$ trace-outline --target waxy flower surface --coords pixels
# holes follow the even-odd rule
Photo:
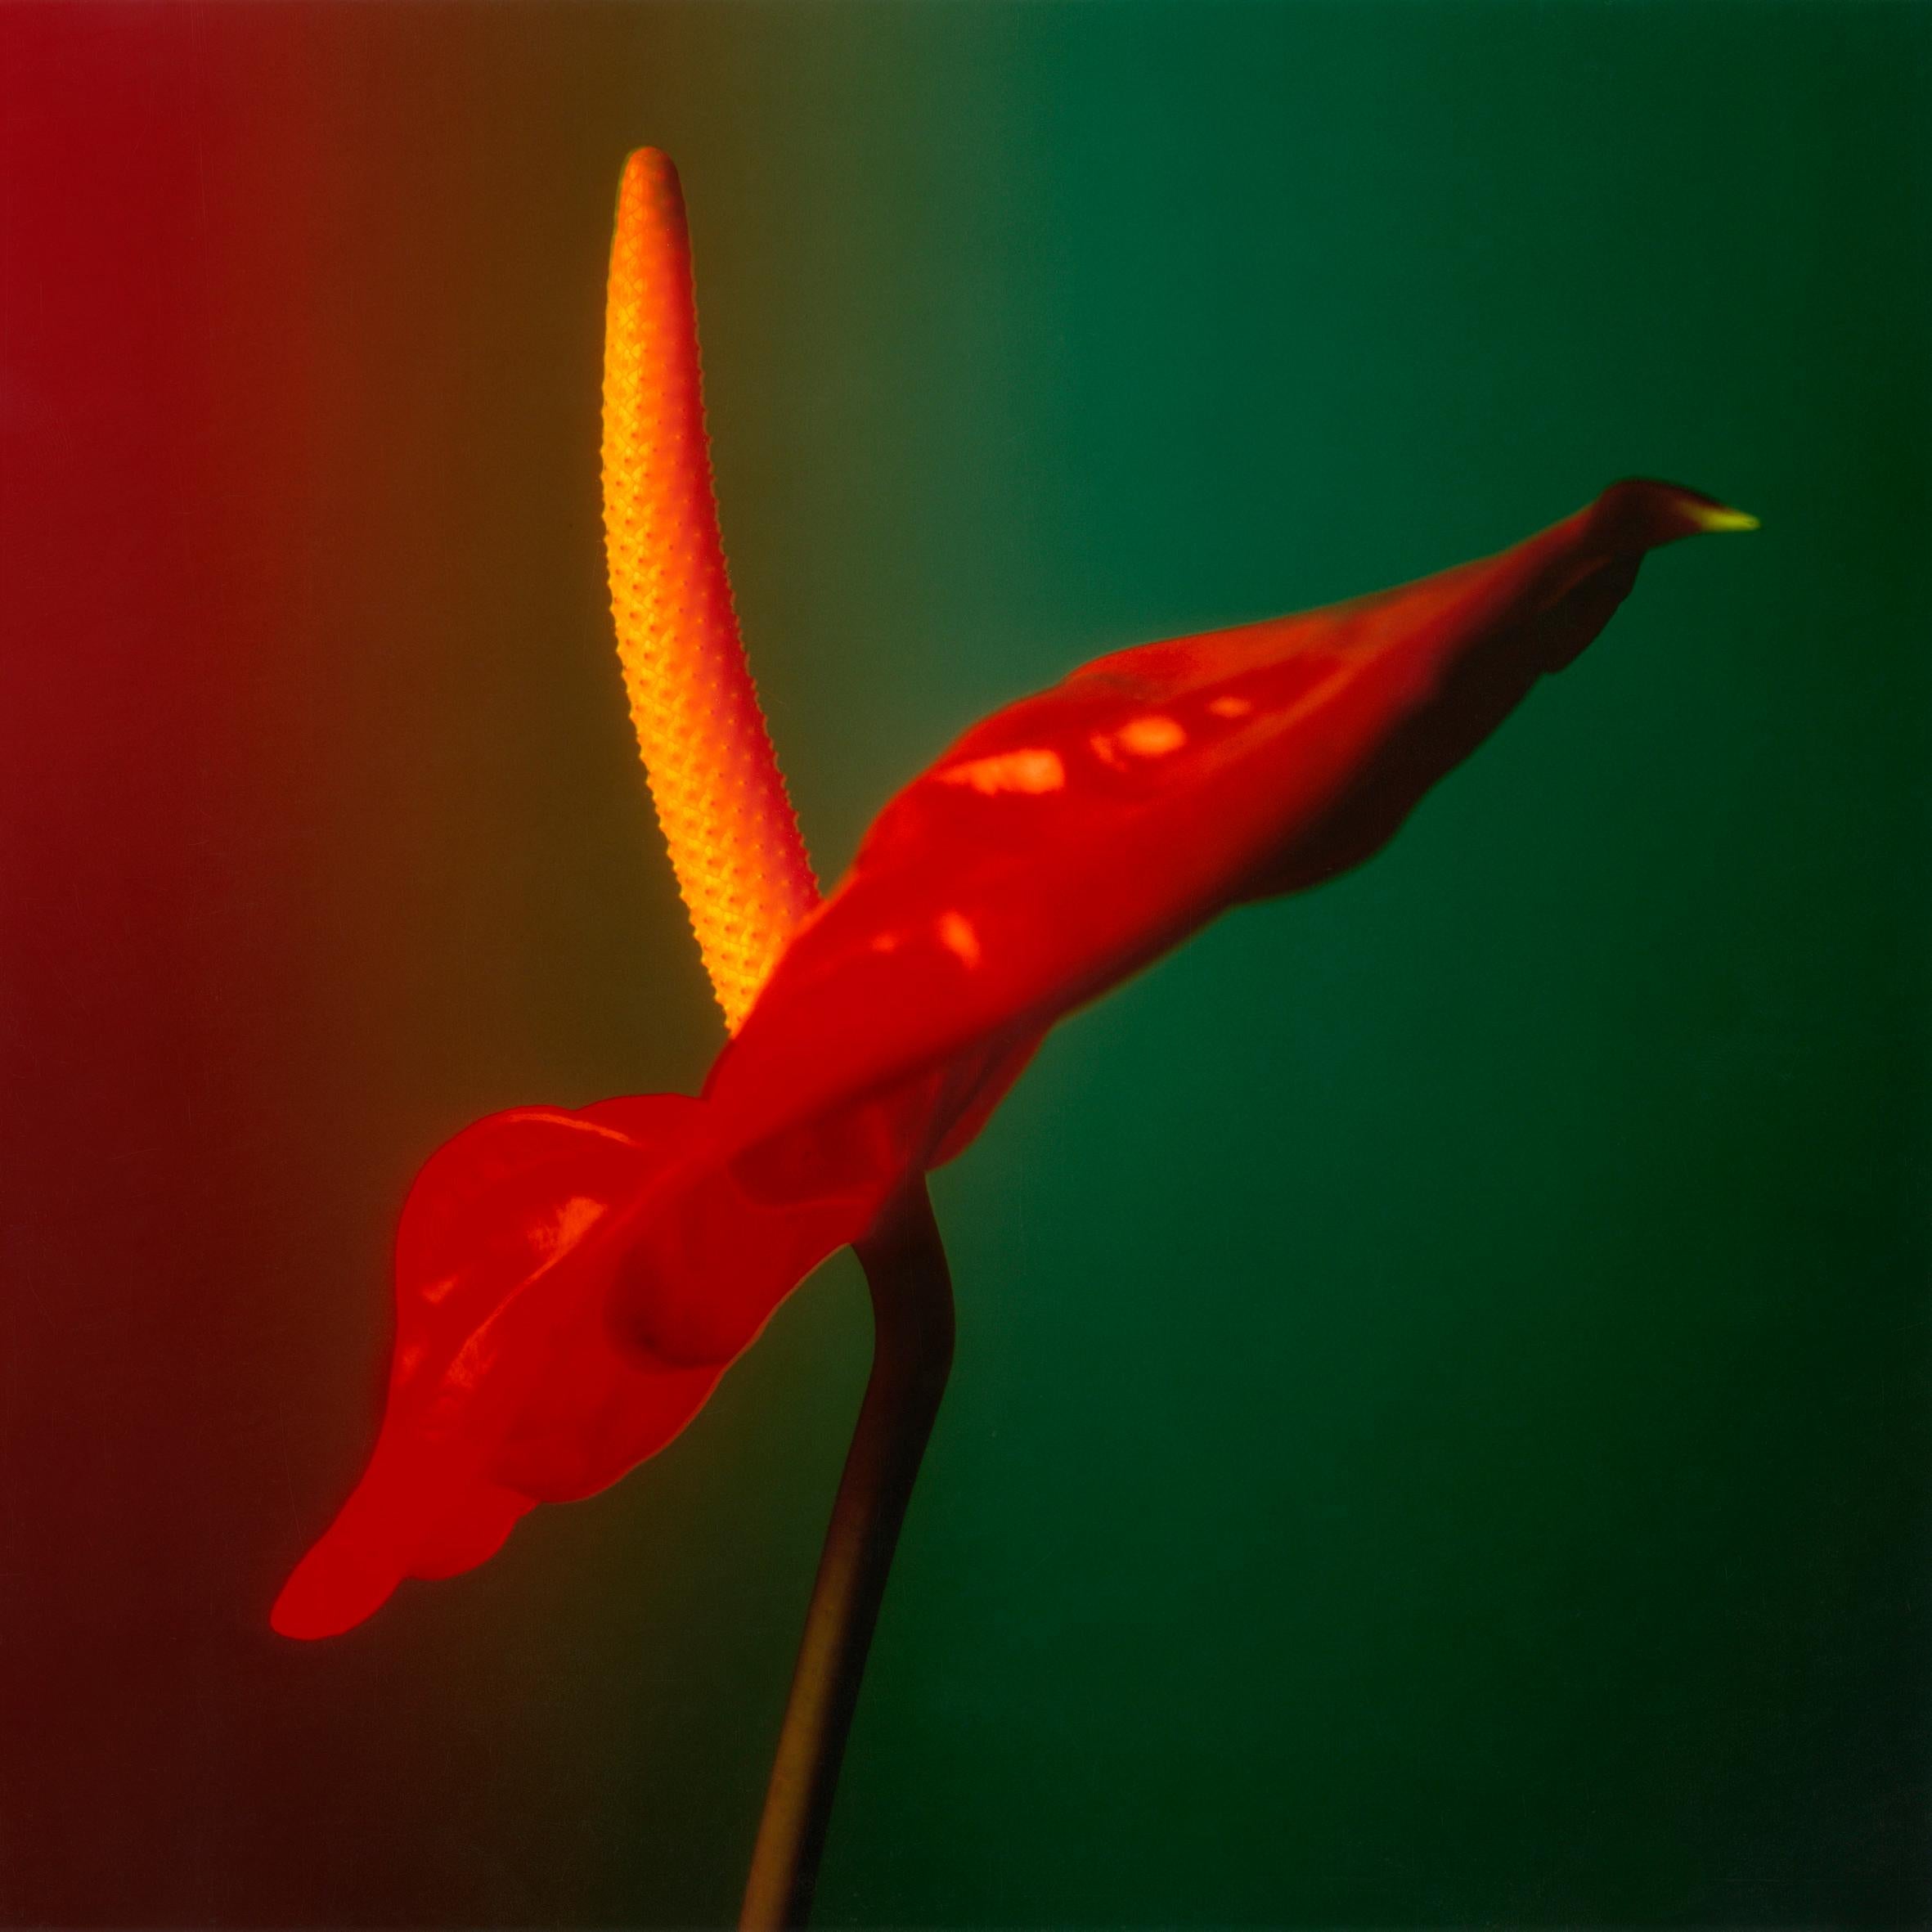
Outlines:
[[[1113,653],[977,725],[884,806],[846,876],[822,902],[781,834],[769,865],[699,862],[684,883],[703,940],[709,892],[715,977],[736,1028],[698,1098],[667,1094],[500,1112],[473,1126],[430,1157],[405,1204],[396,1248],[397,1332],[386,1417],[367,1472],[276,1603],[278,1629],[322,1636],[366,1617],[404,1576],[444,1576],[486,1559],[531,1506],[594,1493],[671,1441],[806,1273],[866,1232],[907,1181],[956,1155],[977,1135],[1049,1027],[1236,905],[1319,884],[1377,852],[1431,787],[1598,633],[1656,546],[1752,520],[1683,487],[1635,481],[1500,555],[1331,609]],[[724,765],[684,773],[764,825],[789,829],[789,807],[762,777],[763,724],[741,675],[711,509],[676,177],[646,150],[628,170],[613,275],[617,417],[641,435],[648,483],[612,523],[613,583],[621,631],[648,657],[655,624],[696,632],[686,682],[668,698],[634,675],[631,697],[668,833],[663,770],[693,763],[671,711],[724,716]],[[627,245],[659,257],[618,312]],[[645,403],[623,388],[645,367]]]

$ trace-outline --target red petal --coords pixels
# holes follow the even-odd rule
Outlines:
[[[1235,902],[1318,883],[1378,850],[1427,789],[1498,725],[1541,675],[1562,667],[1594,636],[1629,589],[1646,550],[1698,531],[1747,526],[1749,520],[1672,485],[1631,482],[1509,552],[1323,611],[1118,652],[982,722],[887,805],[847,877],[797,934],[705,1090],[741,1147],[842,1114],[869,1096],[903,1090],[961,1055],[1036,1036],[1054,1019],[1126,977]]]
[[[289,1580],[272,1614],[275,1628],[294,1637],[330,1634],[366,1617],[406,1575],[443,1576],[483,1561],[535,1501],[576,1498],[603,1488],[679,1433],[791,1287],[820,1260],[863,1232],[878,1208],[884,1181],[830,1200],[756,1201],[722,1167],[709,1108],[683,1095],[610,1101],[574,1114],[551,1109],[518,1109],[481,1121],[438,1150],[420,1173],[405,1206],[397,1244],[397,1337],[385,1417],[371,1465],[336,1521]],[[610,1324],[612,1301],[627,1284],[630,1301],[649,1301],[621,1341]]]

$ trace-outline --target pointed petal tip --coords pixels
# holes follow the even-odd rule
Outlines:
[[[312,1641],[337,1636],[366,1620],[389,1599],[401,1580],[400,1574],[392,1567],[343,1551],[339,1539],[328,1534],[303,1558],[289,1577],[271,1608],[268,1623],[276,1634],[300,1641]]]
[[[1704,492],[1678,483],[1639,477],[1614,483],[1600,496],[1590,510],[1598,534],[1614,548],[1640,551],[1696,535],[1759,529],[1759,519]]]
[[[1693,488],[1675,484],[1660,486],[1669,500],[1669,510],[1678,521],[1681,534],[1717,533],[1755,530],[1760,527],[1759,519]]]
[[[338,1636],[366,1620],[380,1605],[379,1602],[352,1611],[312,1588],[306,1588],[299,1573],[290,1579],[276,1599],[269,1614],[269,1627],[278,1635],[304,1642]]]
[[[1748,513],[1718,503],[1696,502],[1687,505],[1687,513],[1701,531],[1711,533],[1755,531],[1762,528],[1759,519]]]

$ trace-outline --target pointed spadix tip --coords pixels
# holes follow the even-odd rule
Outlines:
[[[616,240],[619,245],[644,246],[652,236],[682,236],[685,218],[681,180],[676,168],[665,152],[654,147],[640,147],[628,154],[619,179],[615,219]]]
[[[627,157],[619,178],[618,197],[620,213],[626,209],[640,209],[681,199],[681,186],[676,168],[664,151],[648,146],[632,150]]]

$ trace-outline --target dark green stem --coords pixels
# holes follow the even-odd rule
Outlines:
[[[806,1925],[850,1725],[897,1539],[951,1364],[955,1330],[950,1271],[923,1177],[893,1199],[856,1250],[870,1289],[874,1323],[874,1363],[831,1514],[778,1742],[740,1917],[741,1932],[775,1932]]]

